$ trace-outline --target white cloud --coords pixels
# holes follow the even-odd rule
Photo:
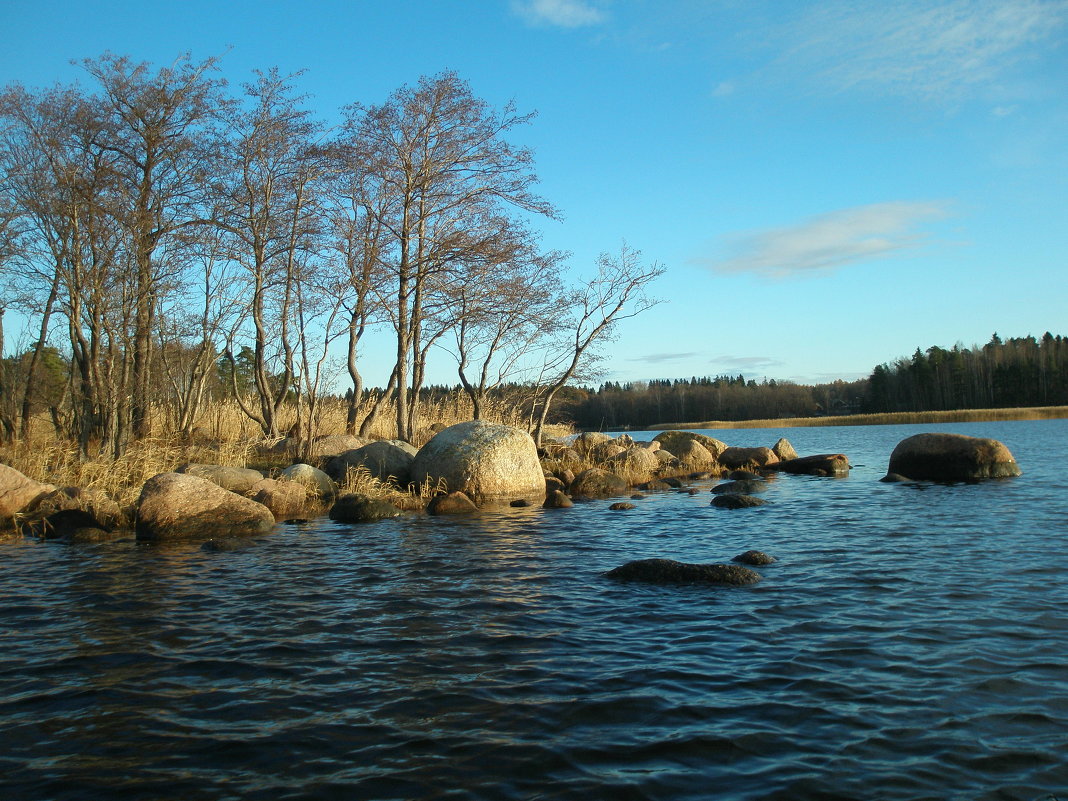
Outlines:
[[[734,237],[728,244],[728,254],[719,258],[702,258],[694,260],[720,273],[752,273],[775,278],[826,272],[848,264],[873,260],[907,249],[915,248],[927,242],[927,236],[917,228],[921,223],[946,216],[945,203],[931,201],[913,202],[895,201],[839,210],[814,217],[795,225],[753,232]]]
[[[953,101],[981,86],[995,86],[1018,62],[1031,56],[1035,44],[1047,39],[1055,45],[1068,18],[1068,3],[1064,0],[898,0],[892,3],[861,4],[840,0],[810,5],[771,34],[771,44],[781,52],[769,69],[773,74],[803,80],[829,93],[863,90],[922,97],[927,100]]]
[[[628,361],[656,364],[694,358],[700,354],[693,352],[663,352],[661,353],[654,353],[628,359]]]
[[[515,0],[512,5],[513,9],[530,24],[572,28],[599,24],[604,21],[605,15],[601,10],[587,0]]]

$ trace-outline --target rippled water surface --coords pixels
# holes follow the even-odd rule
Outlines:
[[[1013,423],[711,432],[732,445],[770,444],[785,434],[802,454],[844,451],[856,468],[846,480],[783,475],[772,482],[765,507],[733,511],[710,507],[709,481],[699,494],[651,493],[631,511],[614,512],[602,501],[564,510],[514,509],[464,520],[414,517],[365,526],[342,526],[325,519],[283,527],[233,553],[208,553],[193,544],[160,548],[126,541],[82,546],[28,541],[0,545],[0,797],[15,799],[1027,799],[1068,798],[1068,480],[1068,420]],[[920,430],[947,430],[1002,439],[1025,470],[1021,478],[970,485],[890,485],[877,482],[897,441]],[[778,557],[749,588],[655,587],[609,582],[600,574],[631,559],[658,556],[701,562],[723,561],[754,547]]]

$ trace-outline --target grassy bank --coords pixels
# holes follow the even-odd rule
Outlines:
[[[944,423],[1055,419],[1068,418],[1068,406],[1051,406],[999,409],[978,409],[947,411],[886,413],[800,418],[790,418],[740,421],[710,421],[679,423],[665,423],[647,427],[649,431],[671,430],[803,427]]]
[[[192,462],[256,468],[269,477],[294,461],[290,456],[270,450],[276,441],[265,440],[260,431],[231,400],[210,403],[202,414],[195,436],[187,440],[169,428],[167,409],[156,409],[153,435],[131,443],[123,455],[117,459],[105,454],[82,455],[74,443],[57,438],[47,417],[35,418],[30,438],[0,445],[0,462],[35,480],[62,487],[73,486],[102,492],[125,507],[134,505],[144,482],[158,473],[171,471],[183,463]],[[420,446],[432,437],[436,426],[447,426],[472,419],[472,409],[465,395],[457,392],[420,406],[420,427],[412,444]],[[351,471],[341,491],[356,491],[391,499],[399,505],[419,504],[421,497],[405,498],[406,494],[371,477],[366,471]],[[316,430],[317,435],[342,434],[345,430],[346,408],[341,401],[325,402]],[[395,436],[395,409],[388,402],[369,433],[369,439],[388,439]],[[484,419],[525,428],[525,421],[516,409],[500,404],[488,404]],[[296,420],[291,409],[283,418],[283,430]],[[561,435],[571,432],[555,426],[549,435]]]

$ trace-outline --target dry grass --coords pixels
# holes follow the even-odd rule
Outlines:
[[[1033,420],[1068,418],[1068,406],[1051,406],[1002,409],[994,409],[866,414],[805,418],[789,418],[741,421],[705,421],[701,422],[661,424],[650,426],[644,430],[726,429],[874,425]]]
[[[293,461],[268,449],[274,442],[264,440],[258,426],[247,418],[234,400],[212,403],[201,416],[191,442],[181,439],[168,424],[167,410],[155,410],[153,436],[131,444],[123,456],[115,460],[103,454],[85,458],[72,443],[57,440],[47,419],[34,420],[29,439],[0,447],[0,462],[35,480],[60,486],[74,486],[101,491],[125,507],[133,506],[145,481],[158,473],[171,471],[187,461],[243,467],[253,466],[268,473]],[[432,424],[446,426],[472,419],[470,400],[462,393],[453,393],[422,404],[419,411],[420,427],[412,443],[419,447],[432,437]],[[342,492],[358,492],[383,498],[405,508],[421,508],[439,488],[423,486],[410,493],[354,469],[342,488]],[[340,399],[326,400],[314,435],[344,434],[347,409]],[[518,409],[492,400],[484,406],[484,419],[525,428],[526,423]],[[394,405],[386,402],[369,433],[372,440],[396,437]],[[295,409],[283,411],[280,429],[285,430],[296,421]],[[550,433],[559,437],[571,433],[569,427],[555,426]]]

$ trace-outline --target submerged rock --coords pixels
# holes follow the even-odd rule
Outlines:
[[[763,551],[755,550],[749,550],[732,558],[732,561],[748,565],[761,566],[771,564],[777,561],[776,559]]]
[[[446,515],[469,514],[477,512],[478,508],[472,500],[465,494],[457,491],[435,496],[429,503],[426,510],[429,515]]]
[[[719,484],[712,488],[711,493],[719,495],[729,494],[738,495],[751,495],[758,492],[762,492],[766,490],[768,485],[766,481],[757,479],[740,479]]]
[[[608,509],[615,511],[631,510],[636,508],[635,504],[628,502],[617,502],[610,505]]]
[[[718,508],[733,509],[749,508],[763,505],[767,502],[765,500],[754,496],[741,494],[724,494],[718,496],[712,500],[710,505]]]
[[[570,497],[561,490],[551,490],[547,495],[544,504],[544,508],[572,508],[574,504]]]
[[[850,468],[848,458],[843,454],[825,454],[794,458],[776,463],[770,466],[773,470],[794,474],[841,477],[848,476]]]
[[[609,571],[604,575],[608,578],[623,581],[634,581],[661,584],[707,584],[731,586],[745,586],[759,582],[762,577],[754,571],[738,565],[724,564],[701,564],[685,563],[665,558],[653,558],[633,561]]]
[[[340,497],[330,509],[329,516],[331,520],[344,523],[360,523],[373,522],[396,517],[401,514],[401,510],[389,502],[357,493],[350,493]]]

